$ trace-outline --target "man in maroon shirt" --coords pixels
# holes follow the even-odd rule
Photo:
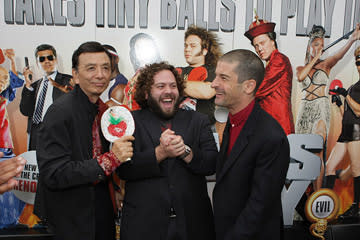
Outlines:
[[[255,94],[264,77],[264,67],[262,62],[255,54],[248,50],[234,50],[227,53],[218,60],[216,71],[216,77],[211,85],[216,91],[215,104],[228,108],[229,112],[229,118],[224,132],[222,146],[217,160],[216,183],[213,193],[213,203],[216,235],[216,239],[226,240],[231,239],[282,239],[282,218],[281,193],[285,180],[290,158],[289,144],[285,132],[277,121],[261,108],[255,100]]]

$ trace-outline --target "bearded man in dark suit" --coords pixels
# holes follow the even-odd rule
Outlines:
[[[126,180],[124,201],[120,235],[122,240],[160,240],[211,240],[215,238],[212,209],[207,190],[207,184],[205,176],[213,174],[215,170],[217,150],[211,129],[209,120],[207,116],[198,112],[179,109],[179,102],[184,92],[184,81],[173,66],[163,62],[152,64],[142,69],[138,78],[135,95],[136,102],[141,106],[141,110],[133,112],[135,122],[134,145],[134,154],[131,161],[123,164],[116,170],[119,177]]]

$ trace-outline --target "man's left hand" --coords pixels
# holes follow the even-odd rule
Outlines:
[[[185,151],[185,145],[183,140],[181,136],[179,135],[175,135],[170,142],[165,148],[166,152],[168,152],[170,158],[171,157],[177,157],[182,155]]]
[[[132,136],[124,136],[114,142],[111,150],[116,156],[120,163],[126,161],[133,156],[133,149],[131,140],[132,141],[136,139]]]

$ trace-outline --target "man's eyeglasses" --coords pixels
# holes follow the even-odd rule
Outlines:
[[[50,55],[46,56],[40,56],[39,58],[39,62],[43,62],[47,59],[46,58],[50,61],[53,61],[54,60],[54,56],[53,55]]]
[[[355,62],[356,66],[360,66],[360,61],[357,61]]]

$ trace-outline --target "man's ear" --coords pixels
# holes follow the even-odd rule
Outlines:
[[[276,46],[276,44],[274,40],[270,41],[272,42],[272,45],[273,49],[277,49]]]
[[[250,80],[246,80],[246,82],[244,84],[244,89],[247,94],[251,94],[255,91],[256,87],[256,81],[253,79],[248,79]]]
[[[202,53],[205,57],[207,55],[208,51],[205,47],[202,51]]]
[[[77,70],[73,68],[72,70],[72,74],[73,80],[76,84],[79,84],[78,74]]]

